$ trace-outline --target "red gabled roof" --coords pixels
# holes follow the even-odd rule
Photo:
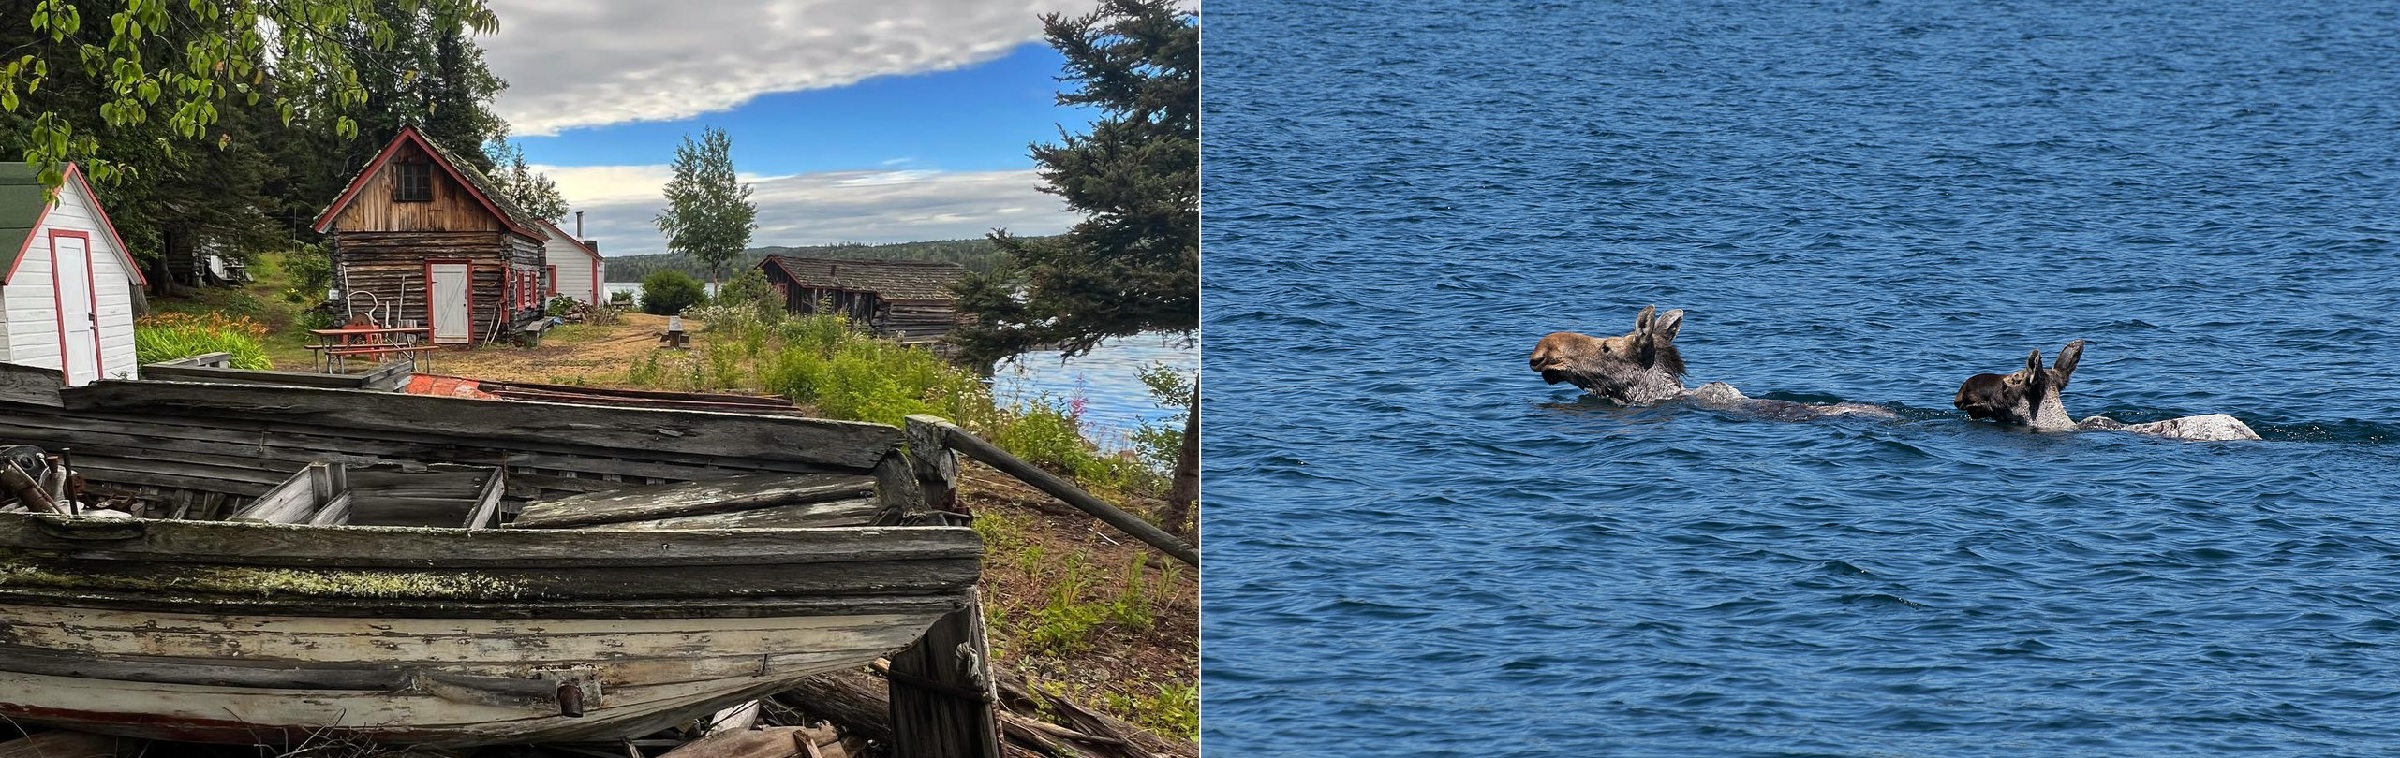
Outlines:
[[[472,197],[482,205],[508,229],[534,240],[544,240],[544,234],[527,223],[485,188],[485,183],[468,175],[474,168],[457,166],[448,152],[427,140],[412,124],[404,127],[386,148],[351,180],[342,193],[317,219],[313,229],[320,233],[326,232],[336,217],[356,198],[367,182],[396,154],[403,143],[412,142]]]
[[[554,223],[546,219],[539,219],[538,223],[558,238],[566,240],[572,243],[575,249],[583,252],[592,258],[596,262],[600,260],[601,256],[586,246],[584,242],[566,233]]]

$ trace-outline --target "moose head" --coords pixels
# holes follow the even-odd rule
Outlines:
[[[2038,348],[2029,354],[2024,368],[2007,375],[1985,373],[1975,375],[1964,382],[1954,398],[1954,405],[1972,418],[2029,426],[2042,431],[2057,431],[2077,428],[2077,424],[2067,413],[2060,398],[2078,364],[2084,345],[2081,339],[2066,344],[2051,367],[2044,369]]]
[[[1592,394],[1630,405],[1651,403],[1683,395],[1684,364],[1673,342],[1680,328],[1684,311],[1675,309],[1659,315],[1653,305],[1639,311],[1632,331],[1621,336],[1602,338],[1571,332],[1554,332],[1542,338],[1531,355],[1529,366],[1549,384],[1570,383]]]

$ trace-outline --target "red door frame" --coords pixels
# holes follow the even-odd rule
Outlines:
[[[67,335],[64,327],[66,316],[63,305],[63,291],[60,285],[60,271],[57,241],[61,237],[81,239],[84,244],[84,272],[87,285],[87,299],[91,302],[92,312],[86,316],[93,322],[91,331],[93,352],[92,377],[95,381],[105,377],[105,360],[101,350],[101,340],[96,315],[99,307],[93,249],[90,232],[78,230],[48,229],[55,320],[60,351],[59,358],[63,381],[72,387],[72,373],[68,366]]]

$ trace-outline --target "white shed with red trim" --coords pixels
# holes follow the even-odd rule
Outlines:
[[[565,295],[590,304],[601,304],[605,262],[587,241],[578,240],[548,220],[539,220],[545,234],[546,279],[550,282],[545,296]]]
[[[138,369],[133,325],[144,277],[77,167],[70,165],[53,202],[31,168],[22,163],[0,162],[0,273],[0,361],[61,371],[70,387],[98,380],[137,378]]]

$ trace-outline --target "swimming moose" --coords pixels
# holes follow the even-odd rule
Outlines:
[[[1684,312],[1679,309],[1660,314],[1650,305],[1638,313],[1633,331],[1621,336],[1602,338],[1571,332],[1554,332],[1542,338],[1531,355],[1529,366],[1549,384],[1570,383],[1591,394],[1627,405],[1648,405],[1682,398],[1707,407],[1736,410],[1790,420],[1843,415],[1894,417],[1887,408],[1856,403],[1816,404],[1747,398],[1727,383],[1715,382],[1690,390],[1683,385],[1685,365],[1673,341],[1681,328]]]
[[[1954,397],[1954,405],[1973,419],[1987,419],[2007,424],[2027,426],[2036,431],[2118,430],[2191,441],[2260,440],[2258,435],[2237,418],[2222,414],[2191,416],[2140,424],[2127,424],[2102,416],[2092,416],[2076,422],[2067,412],[2060,397],[2075,370],[2084,349],[2083,340],[2068,343],[2050,368],[2043,368],[2039,349],[2031,351],[2024,368],[2007,375],[1980,373],[1965,381]]]

